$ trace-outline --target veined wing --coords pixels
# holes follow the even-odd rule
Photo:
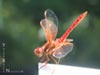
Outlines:
[[[47,41],[52,42],[50,41],[55,40],[58,30],[58,26],[56,25],[58,25],[58,21],[57,17],[53,11],[49,9],[47,9],[44,13],[45,18],[40,21],[40,24],[43,29],[44,30]]]
[[[59,46],[54,48],[53,50],[54,52],[53,51],[53,56],[56,58],[62,58],[69,54],[72,50],[73,48],[73,44],[71,43],[66,42],[64,43],[60,43],[60,45]]]

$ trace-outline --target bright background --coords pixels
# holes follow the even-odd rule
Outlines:
[[[0,0],[0,69],[2,69],[2,49],[3,51],[2,43],[6,43],[5,48],[6,68],[10,68],[12,70],[24,70],[24,74],[25,72],[30,75],[32,74],[37,75],[37,65],[39,61],[39,58],[33,54],[34,49],[38,46],[40,46],[45,43],[44,37],[41,32],[41,28],[39,23],[42,18],[43,20],[44,16],[43,14],[46,9],[52,9],[56,14],[59,20],[59,31],[57,37],[60,37],[73,22],[79,15],[85,11],[88,11],[88,15],[70,35],[69,38],[74,39],[73,44],[74,42],[74,47],[72,52],[67,56],[61,60],[60,64],[69,65],[80,66],[94,68],[99,68],[100,70],[100,1],[98,0]]]

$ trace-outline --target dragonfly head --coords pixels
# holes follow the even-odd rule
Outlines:
[[[38,47],[34,50],[34,54],[39,57],[42,57],[43,55],[42,49],[39,47]]]

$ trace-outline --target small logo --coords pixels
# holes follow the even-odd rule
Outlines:
[[[2,57],[2,73],[23,73],[25,71],[21,70],[13,70],[9,67],[5,67],[7,66],[6,60],[7,62],[6,57],[6,43],[2,42],[2,51],[1,55],[2,53],[1,59]]]

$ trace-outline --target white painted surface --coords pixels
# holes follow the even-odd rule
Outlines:
[[[39,75],[100,75],[100,69],[94,69],[90,68],[78,67],[74,66],[62,65],[58,64],[60,65],[52,64],[48,64],[45,66],[41,68],[40,67],[44,65],[43,63],[39,63],[38,65],[39,67]]]

